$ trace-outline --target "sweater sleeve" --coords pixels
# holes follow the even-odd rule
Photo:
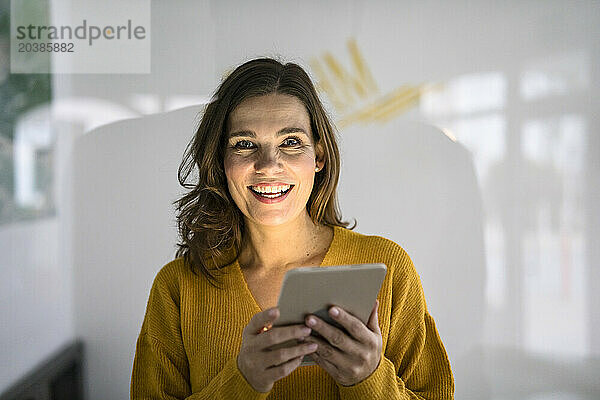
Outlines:
[[[176,281],[166,270],[161,270],[154,281],[150,294],[142,329],[137,341],[132,373],[130,391],[131,400],[167,400],[236,399],[264,400],[268,394],[256,391],[245,379],[237,367],[236,356],[227,361],[223,368],[207,385],[199,391],[192,393],[190,383],[190,369],[181,334],[179,311],[179,296]]]
[[[388,340],[379,365],[369,377],[355,385],[349,387],[338,385],[341,399],[347,400],[370,399],[429,399],[441,399],[448,400],[454,398],[454,384],[449,360],[438,333],[433,319],[427,311],[421,283],[413,264],[407,254],[402,250],[401,262],[393,277],[390,325]]]

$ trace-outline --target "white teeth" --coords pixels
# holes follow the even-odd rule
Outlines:
[[[251,187],[253,191],[260,193],[279,193],[287,191],[291,186],[292,185],[284,185],[282,186],[259,186],[257,187],[253,186]]]
[[[272,198],[276,198],[284,195],[282,194],[284,193],[280,193],[271,195],[265,194],[261,194],[262,197]]]

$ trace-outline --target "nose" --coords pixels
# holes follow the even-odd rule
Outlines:
[[[279,172],[283,171],[283,164],[277,149],[269,146],[260,150],[254,166],[256,173],[262,173],[266,175],[272,175]]]

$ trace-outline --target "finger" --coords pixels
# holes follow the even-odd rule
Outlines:
[[[313,353],[317,350],[318,344],[316,343],[302,343],[302,344],[290,347],[281,348],[281,349],[267,351],[265,356],[266,366],[269,367],[276,366],[287,362],[298,357],[302,357],[305,355]]]
[[[320,358],[328,361],[332,364],[336,366],[336,368],[340,367],[349,361],[347,359],[347,354],[344,353],[339,349],[331,345],[328,341],[314,336],[309,336],[311,337],[307,338],[305,343],[314,343],[318,344],[318,347],[311,357],[315,355]]]
[[[327,323],[321,319],[313,315],[306,316],[305,322],[308,326],[325,338],[330,344],[346,352],[353,352],[353,339],[339,329]]]
[[[321,357],[315,352],[309,356],[313,359],[313,361],[327,372],[330,376],[335,377],[339,376],[339,370],[336,365],[331,362],[328,360]]]
[[[295,339],[298,340],[303,339],[310,335],[312,330],[304,325],[295,325],[279,327],[275,327],[261,334],[256,337],[256,342],[261,348],[265,348],[290,341]]]
[[[354,339],[362,343],[367,343],[370,339],[372,334],[362,321],[353,315],[338,306],[334,306],[329,309],[329,315],[337,322],[345,328],[352,337]]]
[[[276,381],[285,377],[295,370],[302,362],[303,356],[301,356],[290,360],[282,364],[265,369],[265,373],[268,379],[272,381]]]
[[[378,310],[379,302],[380,301],[376,300],[375,305],[372,311],[368,321],[367,326],[370,330],[380,335],[381,333],[378,321]]]
[[[245,333],[252,335],[256,335],[263,332],[263,328],[267,326],[272,325],[275,320],[279,317],[279,311],[277,307],[274,307],[261,312],[255,314],[247,325],[246,327],[247,331]]]

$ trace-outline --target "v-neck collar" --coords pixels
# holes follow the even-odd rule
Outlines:
[[[247,283],[237,258],[233,263],[233,267],[235,272],[240,280],[245,291],[244,296],[250,299],[254,307],[260,312],[264,311],[259,305],[251,291]],[[333,236],[332,240],[322,261],[319,267],[325,267],[330,265],[330,260],[333,256],[333,254],[338,245],[339,238],[342,232],[340,231],[345,228],[337,226],[333,226]]]

